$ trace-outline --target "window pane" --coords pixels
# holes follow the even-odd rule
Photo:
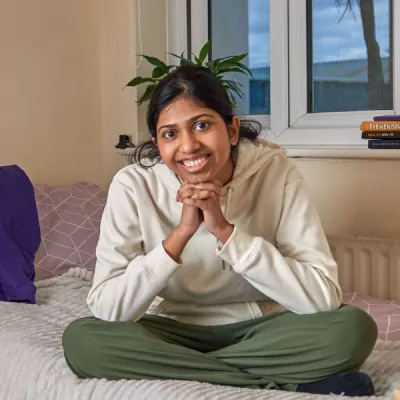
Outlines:
[[[210,19],[212,50],[212,59],[216,58],[248,53],[248,57],[243,61],[253,72],[254,80],[239,73],[234,73],[230,77],[243,85],[244,98],[242,99],[236,96],[238,106],[236,111],[240,114],[270,114],[270,95],[269,40],[269,0],[210,0]]]
[[[308,84],[309,88],[308,112],[328,112],[393,109],[392,93],[392,85],[391,16],[391,0],[308,0],[308,11],[309,75]]]

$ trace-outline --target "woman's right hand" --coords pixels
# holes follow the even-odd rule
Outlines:
[[[204,220],[203,213],[199,208],[186,205],[183,205],[181,219],[177,228],[181,232],[191,237],[195,234]]]
[[[181,219],[177,229],[185,233],[191,237],[195,234],[204,220],[203,214],[202,210],[197,207],[195,207],[183,204]],[[196,191],[192,184],[184,183],[181,187],[176,196],[176,201],[182,201],[182,197],[183,198],[191,197]]]
[[[195,207],[183,204],[181,218],[179,223],[175,230],[162,242],[165,250],[176,262],[180,262],[180,256],[186,245],[199,228],[204,221],[203,211],[197,207]],[[210,196],[216,196],[217,194],[213,192],[196,189],[193,184],[184,183],[177,194],[176,200],[181,202],[185,198],[192,197],[195,193],[200,198],[206,198]]]
[[[199,208],[186,205],[183,205],[182,209],[181,218],[179,224],[163,242],[164,249],[172,259],[181,264],[180,256],[185,247],[194,234],[195,234],[204,220],[202,211]],[[181,190],[183,189],[186,195],[192,191],[187,183],[182,185]],[[179,191],[175,200],[179,201]]]

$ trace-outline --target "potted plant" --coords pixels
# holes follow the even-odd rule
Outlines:
[[[192,64],[206,67],[219,79],[227,91],[232,103],[233,107],[237,106],[235,95],[243,98],[244,95],[240,83],[225,77],[225,74],[235,72],[247,75],[253,77],[251,70],[241,61],[247,57],[247,53],[205,61],[209,52],[210,44],[209,40],[201,49],[198,56],[193,55],[193,60],[184,56],[184,52],[180,55],[167,53],[179,59],[179,65]],[[142,55],[148,62],[154,66],[151,76],[147,77],[137,76],[126,85],[132,87],[144,84],[148,85],[145,91],[137,102],[139,105],[150,99],[159,81],[166,75],[176,67],[176,65],[168,65],[158,58]]]

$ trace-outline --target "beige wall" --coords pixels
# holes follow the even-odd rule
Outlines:
[[[1,61],[0,88],[0,164],[17,164],[24,168],[35,182],[60,184],[83,180],[99,183],[103,182],[103,167],[101,149],[101,121],[98,35],[99,29],[99,8],[96,0],[43,0],[33,1],[11,0],[0,0],[0,54]]]
[[[306,179],[312,195],[321,217],[327,235],[361,236],[400,239],[400,219],[398,208],[400,201],[400,161],[380,160],[344,160],[298,159],[296,163]]]
[[[140,50],[137,17],[138,6],[137,1],[133,1],[133,22],[131,18],[131,0],[121,0],[117,2],[109,0],[101,0],[101,38],[100,42],[101,54],[102,119],[103,125],[103,152],[105,176],[105,186],[109,183],[112,177],[126,162],[125,157],[117,154],[114,148],[119,134],[131,135],[134,142],[147,140],[147,131],[145,123],[146,104],[138,108],[135,102],[137,98],[136,89],[128,88],[121,90],[135,75],[148,75],[152,70],[152,66],[145,60],[141,61],[138,69],[135,68],[139,61]],[[141,26],[143,54],[154,56],[162,59],[166,59],[166,0],[141,0]],[[138,87],[139,96],[143,91],[144,87]]]
[[[120,134],[130,135],[136,142],[137,130],[137,119],[136,90],[131,88],[124,88],[134,75],[131,53],[136,53],[135,30],[131,33],[132,23],[136,25],[136,15],[134,6],[132,19],[131,14],[130,0],[120,0],[116,1],[106,0],[101,0],[101,28],[99,44],[101,53],[101,66],[102,133],[101,137],[104,173],[104,186],[107,187],[116,171],[125,166],[125,158],[116,153],[115,145]]]
[[[64,184],[84,180],[99,184],[106,188],[115,172],[125,165],[125,159],[117,154],[114,147],[120,134],[131,135],[134,141],[143,140],[147,135],[144,119],[145,107],[138,109],[136,103],[136,89],[124,88],[125,84],[135,76],[136,54],[139,54],[137,22],[137,1],[123,0],[71,0],[67,2],[59,0],[40,0],[33,2],[1,0],[0,25],[1,72],[0,135],[0,165],[17,164],[24,168],[34,182],[57,184]],[[141,0],[143,52],[162,58],[166,57],[166,35],[165,0]],[[137,74],[147,74],[152,67],[143,60]]]

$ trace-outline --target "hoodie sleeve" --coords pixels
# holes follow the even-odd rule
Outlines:
[[[95,317],[109,321],[136,321],[144,314],[157,295],[166,285],[170,278],[180,266],[165,252],[162,242],[147,254],[143,256],[142,245],[142,237],[136,204],[133,190],[114,178],[110,186],[108,197],[101,223],[99,240],[96,251],[97,260],[92,287],[88,295],[87,304]]]
[[[337,265],[333,258],[317,212],[312,204],[303,178],[297,178],[286,184],[285,188],[283,209],[276,237],[277,246],[260,237],[254,237],[236,227],[228,241],[217,249],[217,255],[232,266],[237,273],[242,275],[248,282],[268,297],[277,302],[289,310],[299,314],[306,314],[337,309],[341,303],[341,292],[338,282]]]

